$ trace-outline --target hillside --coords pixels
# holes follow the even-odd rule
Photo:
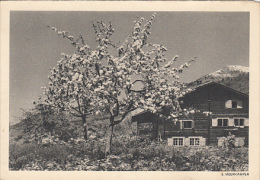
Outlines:
[[[229,66],[223,67],[223,68],[212,73],[205,75],[193,82],[186,84],[187,87],[190,88],[194,87],[198,85],[203,84],[210,81],[217,82],[224,85],[244,93],[247,94],[249,94],[249,67],[240,66],[236,65]]]

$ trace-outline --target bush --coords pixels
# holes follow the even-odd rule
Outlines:
[[[129,139],[129,143],[124,143],[121,149],[118,144],[116,154],[105,157],[104,148],[101,141],[93,140],[87,140],[89,141],[72,139],[68,142],[59,143],[46,146],[34,143],[22,144],[14,144],[10,146],[10,170],[17,170],[82,170],[111,171],[162,171],[248,171],[248,148],[235,148],[231,151],[231,149],[214,147],[196,148],[182,147],[174,148],[166,145],[166,143],[152,142],[147,146],[143,141],[140,146],[132,146],[133,140]]]
[[[232,135],[229,131],[229,135],[227,137],[227,144],[228,148],[234,148],[235,146],[235,135]]]
[[[68,157],[70,153],[71,153],[69,148],[65,145],[61,145],[57,144],[55,146],[51,146],[47,147],[46,146],[33,143],[28,143],[30,144],[14,144],[10,145],[9,164],[9,168],[13,170],[18,170],[23,169],[27,167],[29,167],[33,164],[37,163],[41,165],[41,169],[45,169],[48,161],[54,161],[60,164],[66,163],[68,161]]]
[[[50,111],[49,114],[45,112],[44,114],[43,114],[36,109],[29,112],[24,112],[24,118],[21,120],[20,125],[24,135],[23,139],[27,142],[40,142],[47,137],[53,137],[52,141],[53,140],[57,138],[59,139],[67,142],[69,139],[74,138],[81,136],[81,132],[84,128],[80,129],[81,126],[77,126],[72,123],[69,119],[70,117],[65,115],[61,113],[57,114],[53,112]],[[19,137],[18,136],[15,140],[17,141],[23,138]]]
[[[135,124],[127,127],[121,126],[116,126],[112,146],[112,150],[113,154],[105,157],[105,135],[106,125],[103,121],[89,121],[89,138],[87,141],[82,138],[77,128],[81,127],[81,125],[72,130],[75,125],[63,124],[67,121],[60,117],[55,120],[56,124],[52,132],[46,132],[46,128],[41,130],[42,126],[38,125],[37,131],[30,130],[26,135],[27,143],[22,144],[16,143],[11,143],[10,147],[9,166],[11,170],[49,170],[56,171],[60,170],[67,171],[78,171],[82,170],[87,171],[248,171],[248,148],[225,148],[212,146],[200,147],[176,147],[168,146],[165,141],[160,142],[156,140],[152,140],[148,138],[142,139],[136,135]],[[66,134],[66,130],[70,134],[65,138],[61,138],[62,134]],[[39,132],[39,135],[35,134],[34,132]],[[233,142],[231,137],[229,143]]]

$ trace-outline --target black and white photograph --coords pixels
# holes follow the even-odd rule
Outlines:
[[[254,81],[259,81],[259,77],[255,78],[255,74],[259,73],[254,66],[251,53],[252,17],[251,11],[204,11],[136,10],[94,11],[74,10],[49,10],[10,10],[8,19],[9,27],[8,37],[9,59],[5,60],[8,65],[8,105],[7,123],[8,159],[8,172],[70,171],[74,172],[97,171],[143,171],[167,171],[173,178],[175,172],[215,172],[219,178],[224,177],[243,178],[250,177],[249,170],[254,169],[249,159],[252,138],[252,127],[259,135],[259,129],[255,130],[259,116],[252,113],[252,95],[257,98],[255,107],[259,107],[259,97],[254,89]],[[5,95],[1,89],[1,101]],[[250,74],[253,68],[254,74]]]

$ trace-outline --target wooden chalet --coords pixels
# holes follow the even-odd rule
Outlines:
[[[215,144],[222,146],[225,142],[225,138],[229,133],[234,134],[236,138],[235,143],[236,146],[248,146],[249,122],[249,97],[248,95],[218,83],[210,82],[196,87],[190,92],[183,97],[179,99],[181,106],[184,111],[183,115],[179,117],[177,122],[171,121],[162,122],[157,116],[149,112],[140,112],[133,115],[133,121],[138,121],[138,129],[140,137],[146,134],[153,138],[160,137],[168,140],[168,145],[179,146],[203,146],[211,144]],[[185,109],[187,110],[192,109],[196,111],[193,113],[185,113]],[[140,126],[144,124],[144,127]]]
[[[148,138],[155,139],[159,137],[160,139],[162,136],[162,130],[160,130],[162,122],[160,118],[156,115],[148,111],[145,111],[141,109],[136,109],[136,110],[132,112],[132,122],[136,122],[137,124],[137,134],[142,138]]]

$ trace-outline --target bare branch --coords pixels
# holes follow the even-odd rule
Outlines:
[[[128,114],[129,113],[134,109],[130,109],[133,107],[133,102],[132,100],[124,113],[119,121],[115,121],[110,125],[113,126],[117,124],[118,124],[124,120],[124,119]]]
[[[72,115],[77,117],[81,117],[83,116],[72,112],[69,113]]]

